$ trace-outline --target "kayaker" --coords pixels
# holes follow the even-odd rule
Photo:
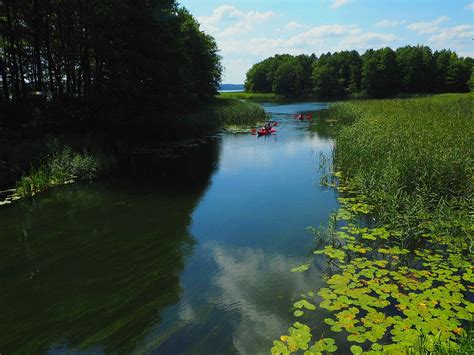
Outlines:
[[[298,117],[299,120],[300,118],[300,120],[304,119],[304,116],[301,112]]]
[[[264,127],[267,132],[270,132],[272,128],[271,123],[269,122],[267,123],[266,123]]]

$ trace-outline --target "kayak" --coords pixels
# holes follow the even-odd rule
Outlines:
[[[276,129],[272,128],[270,131],[264,130],[266,129],[261,129],[257,130],[257,134],[260,135],[271,135],[269,134],[277,132]]]
[[[294,115],[295,120],[296,119],[299,119],[301,121],[306,120],[304,119],[310,120],[312,119],[312,115],[305,115],[307,116],[300,114],[302,115]]]

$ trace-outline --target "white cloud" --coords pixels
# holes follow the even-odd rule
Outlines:
[[[335,9],[339,8],[344,5],[348,3],[350,1],[348,0],[332,0],[331,8]]]
[[[310,29],[306,31],[291,37],[286,41],[286,45],[292,47],[315,46],[321,43],[322,39],[329,38],[341,37],[347,35],[352,35],[359,34],[361,31],[359,27],[355,25],[339,25],[327,25],[317,26]]]
[[[376,27],[385,28],[396,27],[402,25],[406,23],[406,20],[391,20],[385,19],[381,21],[380,21],[375,24]]]
[[[224,56],[222,63],[224,67],[224,72],[225,82],[234,83],[243,83],[246,76],[247,71],[251,68],[256,61],[251,58],[247,56],[238,56],[237,58],[234,56]]]
[[[264,22],[277,15],[273,11],[263,12],[251,11],[245,13],[234,6],[228,5],[223,5],[214,9],[212,15],[208,16],[198,17],[198,20],[205,31],[217,37],[221,36],[224,37],[248,32],[252,31],[257,24]]]
[[[435,20],[430,22],[419,22],[411,24],[407,26],[408,29],[419,33],[420,34],[425,34],[434,33],[438,31],[439,31],[439,25],[449,20],[449,18],[445,16],[442,16]]]
[[[293,21],[292,21],[283,26],[283,30],[288,31],[298,30],[303,29],[305,29],[309,26],[306,26],[297,22]]]
[[[350,49],[364,50],[364,49],[377,47],[378,48],[386,46],[398,39],[395,35],[370,32],[364,32],[358,25],[329,25],[317,26],[305,31],[291,36],[287,38],[282,38],[256,37],[248,39],[226,39],[218,42],[224,56],[233,54],[244,53],[250,53],[254,56],[262,59],[269,56],[282,53],[295,54],[333,51],[337,50]]]
[[[339,45],[339,50],[352,49],[362,51],[371,48],[376,49],[389,46],[399,38],[392,34],[386,34],[369,32],[358,35],[352,35],[345,38]]]
[[[225,77],[225,82],[243,82],[247,71],[253,64],[270,56],[287,53],[294,55],[315,53],[319,55],[328,51],[355,50],[362,52],[370,48],[378,49],[388,46],[394,47],[394,43],[400,39],[395,35],[375,32],[364,32],[358,25],[326,25],[315,27],[306,31],[287,37],[279,36],[275,38],[267,37],[237,38],[223,38],[218,40],[218,44],[224,59]]]
[[[430,37],[428,41],[446,41],[451,40],[449,41],[456,40],[469,40],[474,38],[474,25],[460,25],[453,27],[439,30],[439,33]]]
[[[229,5],[223,5],[214,9],[211,15],[198,18],[203,29],[215,37],[223,59],[224,71],[224,82],[243,82],[246,72],[253,64],[270,56],[286,53],[294,55],[315,53],[319,55],[328,51],[353,50],[363,51],[369,48],[375,49],[387,46],[391,46],[399,39],[393,34],[370,32],[366,31],[358,25],[352,24],[330,24],[310,27],[296,21],[289,21],[277,29],[270,20],[278,15],[273,12],[243,11],[237,7]],[[398,20],[399,25],[405,22]]]
[[[467,9],[474,10],[474,1],[470,3],[466,6]]]
[[[313,288],[317,289],[325,285],[319,267],[311,267],[307,272],[295,274],[288,271],[303,262],[305,258],[292,258],[288,256],[276,253],[268,253],[263,250],[246,248],[232,248],[217,246],[210,246],[219,271],[213,281],[220,291],[218,306],[225,308],[227,312],[234,312],[239,315],[233,322],[233,344],[239,354],[253,354],[258,353],[258,343],[266,342],[270,339],[275,339],[286,331],[291,317],[287,311],[277,311],[289,307],[290,301],[307,291],[307,285],[311,284]],[[324,313],[314,313],[317,321],[323,321]]]

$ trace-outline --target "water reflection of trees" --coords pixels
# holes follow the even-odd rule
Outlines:
[[[106,182],[55,189],[48,193],[0,210],[0,236],[2,244],[2,257],[0,261],[0,313],[2,317],[0,328],[0,350],[6,352],[38,353],[56,349],[92,349],[99,351],[129,353],[141,342],[148,329],[160,320],[163,309],[178,302],[181,295],[180,276],[186,262],[186,255],[192,250],[193,240],[188,231],[192,212],[208,185],[217,160],[219,147],[215,141],[189,150],[180,157],[163,159],[152,156],[135,164],[133,171],[124,172],[126,176]]]

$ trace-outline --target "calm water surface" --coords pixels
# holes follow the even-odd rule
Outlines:
[[[223,135],[185,151],[177,157],[147,158],[146,164],[134,163],[127,174],[93,183],[61,187],[33,198],[0,208],[0,353],[152,353],[169,354],[192,353],[268,353],[273,341],[285,332],[294,319],[290,310],[292,302],[302,293],[323,285],[320,265],[314,265],[308,273],[294,274],[288,270],[311,259],[314,241],[306,231],[306,226],[325,224],[329,214],[336,206],[335,191],[318,188],[318,165],[320,153],[329,154],[333,140],[308,130],[308,123],[291,119],[293,113],[321,110],[325,104],[305,103],[286,105],[264,104],[264,108],[280,123],[277,135],[259,138],[251,135]],[[315,323],[326,315],[317,313]]]

